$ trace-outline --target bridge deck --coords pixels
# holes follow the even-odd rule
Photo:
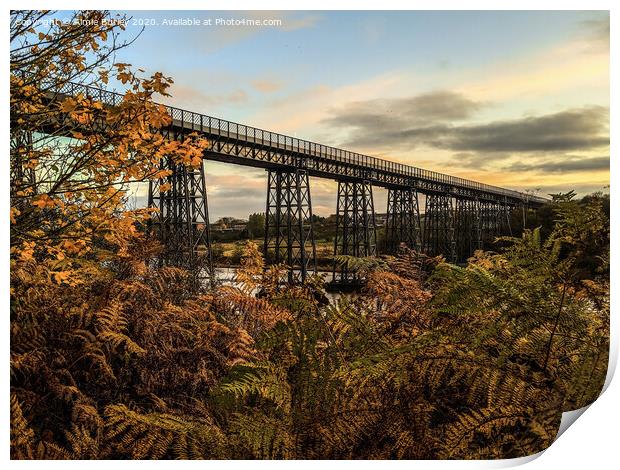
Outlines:
[[[204,158],[243,165],[270,168],[281,166],[304,169],[314,176],[335,179],[364,179],[383,187],[416,187],[420,192],[450,194],[456,197],[504,202],[512,205],[527,202],[535,206],[545,203],[546,199],[520,192],[370,156],[309,141],[169,106],[165,107],[173,118],[171,129],[174,134],[196,132],[204,135],[210,142]],[[57,94],[74,96],[79,93],[110,106],[119,105],[124,95],[99,88],[76,83],[67,83]]]

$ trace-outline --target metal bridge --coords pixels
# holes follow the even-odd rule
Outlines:
[[[316,269],[316,252],[312,221],[312,209],[309,176],[327,178],[338,181],[337,208],[337,233],[334,243],[334,255],[377,256],[377,242],[373,187],[382,187],[388,190],[386,237],[388,251],[393,252],[403,243],[411,248],[432,255],[443,255],[450,262],[464,261],[475,250],[489,246],[495,236],[511,234],[511,212],[517,209],[535,208],[548,201],[539,197],[353,152],[173,107],[165,106],[173,121],[163,132],[169,139],[182,139],[190,133],[197,133],[209,140],[203,159],[263,168],[268,171],[266,198],[264,252],[268,262],[283,263],[290,267],[288,281],[304,280],[309,272]],[[211,244],[209,228],[207,193],[203,164],[193,170],[164,158],[160,166],[173,171],[166,179],[149,183],[148,205],[159,209],[152,221],[152,228],[164,244],[164,262],[193,267],[200,262],[209,269],[211,265]],[[111,107],[120,104],[124,95],[83,84],[68,83],[55,93],[61,96],[83,95]],[[350,284],[358,280],[355,273],[334,264],[333,283]],[[419,195],[425,195],[424,212],[420,209]],[[160,186],[166,182],[170,190],[160,193]]]

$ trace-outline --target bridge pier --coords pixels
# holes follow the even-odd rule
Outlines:
[[[498,234],[498,228],[497,211],[495,202],[489,201],[481,201],[480,205],[480,209],[482,233],[482,244],[485,249],[490,248],[493,243],[494,239]]]
[[[268,182],[264,240],[264,254],[267,262],[276,264],[283,263],[289,267],[287,277],[288,283],[304,282],[310,270],[316,272],[316,249],[312,224],[312,210],[308,174],[306,170],[291,170],[269,169],[268,174]]]
[[[376,228],[372,187],[368,180],[362,181],[338,181],[338,192],[336,218],[336,234],[334,242],[334,256],[347,255],[357,257],[369,257],[377,255]],[[358,275],[346,266],[339,266],[335,260],[332,275],[332,283],[342,285],[354,285],[360,282]]]
[[[481,203],[478,199],[474,199],[476,200],[471,201],[472,221],[472,231],[473,235],[472,242],[472,248],[471,255],[477,250],[483,250],[484,246],[483,241],[483,227],[481,209]]]
[[[456,245],[454,221],[454,212],[452,199],[452,195],[448,194],[433,194],[426,194],[424,226],[424,252],[431,256],[443,255],[448,262],[456,262]]]
[[[500,230],[503,235],[510,236],[513,234],[511,220],[513,207],[508,204],[506,200],[502,204],[503,214],[501,218],[503,222]]]
[[[418,192],[415,188],[397,189],[389,188],[388,193],[387,218],[386,225],[386,243],[388,253],[396,253],[401,243],[405,243],[410,248],[417,251],[421,251],[421,228],[419,208]]]
[[[458,262],[464,262],[473,254],[475,250],[482,248],[482,232],[479,201],[468,199],[456,198],[455,221],[455,236],[457,241],[456,246],[456,258]]]
[[[164,246],[159,261],[160,265],[170,265],[186,268],[199,278],[211,277],[213,273],[207,197],[203,161],[197,169],[173,162],[169,156],[160,161],[160,169],[171,169],[171,174],[159,181],[149,181],[148,207],[158,209],[152,216],[150,222],[150,229]],[[164,183],[168,189],[162,192],[161,188]]]
[[[495,238],[501,236],[512,235],[511,220],[511,212],[510,205],[505,202],[495,201],[485,201],[481,203],[481,219],[483,234],[483,244],[486,249],[492,246]]]

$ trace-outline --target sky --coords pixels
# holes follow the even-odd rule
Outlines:
[[[138,23],[147,23],[143,30],[130,22],[125,33],[127,38],[137,37],[131,46],[121,50],[115,60],[143,68],[148,75],[158,70],[173,78],[172,97],[161,101],[186,109],[330,145],[512,189],[540,191],[540,195],[574,189],[579,195],[608,188],[609,180],[609,13],[588,11],[518,11],[278,12],[139,11],[126,13]],[[246,218],[249,213],[265,211],[266,171],[206,161],[206,175],[211,221],[223,216]],[[336,182],[312,177],[311,184],[314,214],[325,215],[335,212]],[[217,25],[218,20],[279,20],[277,26]],[[386,191],[375,187],[375,211],[385,212]],[[199,25],[173,26],[164,23],[179,19],[199,21]],[[144,188],[139,188],[137,200],[144,201]]]

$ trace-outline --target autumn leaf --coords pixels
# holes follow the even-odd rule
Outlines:
[[[11,207],[10,212],[10,220],[11,224],[15,224],[16,222],[16,218],[22,213],[15,207]]]
[[[35,242],[31,242],[25,241],[17,251],[20,260],[25,262],[32,261],[36,244]]]
[[[67,97],[61,104],[60,108],[62,112],[67,113],[73,112],[73,111],[77,108],[78,104],[74,98],[70,97]]]
[[[68,281],[70,277],[71,273],[70,271],[54,271],[56,272],[51,272],[51,276],[53,281],[57,284],[61,284]]]
[[[50,196],[46,194],[42,194],[42,195],[37,196],[33,199],[32,204],[34,206],[39,208],[40,209],[51,208],[55,206],[56,202]]]

